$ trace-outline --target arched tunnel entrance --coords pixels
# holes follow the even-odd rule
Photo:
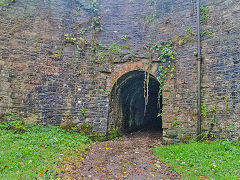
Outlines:
[[[145,130],[162,131],[162,118],[157,115],[161,112],[162,104],[162,96],[160,96],[160,84],[158,80],[152,75],[144,71],[136,70],[127,73],[121,76],[114,85],[111,92],[110,106],[109,117],[108,130],[112,128],[119,128],[122,132],[126,133],[141,130]]]

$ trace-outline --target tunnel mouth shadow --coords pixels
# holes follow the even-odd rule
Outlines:
[[[108,130],[115,128],[119,129],[123,134],[139,131],[155,131],[162,132],[162,120],[160,114],[162,110],[162,96],[160,90],[160,84],[157,78],[147,72],[139,70],[135,70],[127,73],[121,76],[114,85],[111,92],[110,103],[109,101],[110,106],[109,113]]]

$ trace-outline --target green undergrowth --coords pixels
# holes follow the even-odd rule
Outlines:
[[[80,134],[76,132],[69,132],[58,127],[54,126],[45,126],[33,124],[25,124],[21,121],[6,121],[1,123],[0,124],[0,179],[56,179],[61,176],[61,162],[67,157],[71,157],[77,159],[77,155],[78,156],[87,149],[91,141],[89,137],[85,135]]]
[[[181,174],[183,179],[214,179],[218,180],[223,179],[240,179],[240,142],[221,141],[205,142],[189,142],[188,144],[184,144],[164,146],[153,148],[157,157],[164,162],[169,166],[173,168],[179,173]]]

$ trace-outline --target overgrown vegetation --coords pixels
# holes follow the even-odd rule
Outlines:
[[[88,146],[91,141],[89,137],[83,135],[76,132],[69,132],[58,127],[54,126],[45,126],[33,124],[25,124],[19,120],[15,120],[11,121],[5,121],[0,124],[0,179],[56,179],[64,176],[61,172],[61,164],[62,160],[66,157],[72,157],[77,159],[80,154],[86,150]]]
[[[164,146],[153,148],[155,155],[167,165],[175,169],[179,173],[181,174],[183,179],[239,179],[240,175],[240,163],[239,159],[240,155],[240,142],[220,141],[216,141],[209,143],[203,142],[198,143],[193,141],[187,144],[185,144]]]
[[[77,159],[88,147],[92,141],[102,141],[114,139],[121,135],[117,129],[113,129],[109,131],[107,136],[104,134],[93,131],[93,127],[83,122],[80,127],[76,127],[73,123],[71,123],[63,127],[38,125],[33,123],[29,124],[24,123],[24,119],[19,115],[12,113],[6,113],[0,120],[0,179],[56,179],[59,177],[64,177],[64,174],[61,174],[61,163],[65,157],[68,159]],[[71,114],[69,114],[65,117],[71,121],[73,118]],[[82,115],[85,119],[85,109],[83,108],[81,112]]]

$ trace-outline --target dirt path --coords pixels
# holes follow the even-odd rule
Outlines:
[[[109,179],[128,179],[139,180],[154,179],[158,180],[163,179],[180,179],[179,175],[168,167],[162,165],[160,161],[155,158],[151,149],[151,147],[161,145],[158,134],[149,133],[145,132],[138,132],[133,134],[132,134],[119,138],[115,141],[99,142],[92,144],[89,151],[82,160],[81,167],[77,169],[78,179],[91,179],[95,180],[98,179],[102,180]]]

